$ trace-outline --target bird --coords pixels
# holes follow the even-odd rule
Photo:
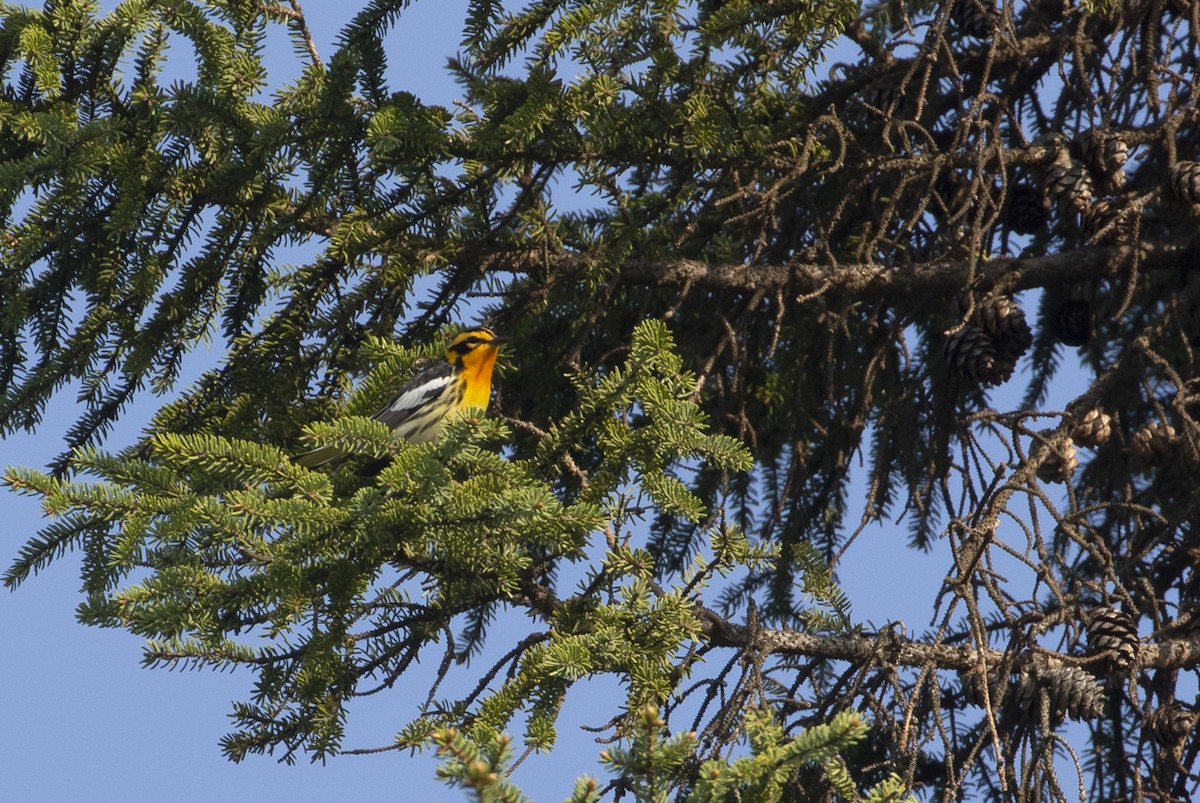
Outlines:
[[[447,415],[456,410],[472,408],[486,409],[490,398],[492,373],[501,345],[505,340],[486,327],[481,326],[465,330],[454,337],[444,353],[444,358],[427,365],[401,386],[393,398],[370,418],[390,426],[394,437],[413,443],[423,443],[437,440]],[[316,468],[343,456],[344,452],[333,446],[325,446],[297,455],[294,462],[307,468]]]

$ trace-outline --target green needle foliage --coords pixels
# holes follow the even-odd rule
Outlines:
[[[1200,750],[1195,613],[1200,456],[1200,241],[1200,42],[1197,0],[920,0],[470,0],[448,71],[460,90],[450,106],[417,96],[389,49],[415,0],[366,0],[323,54],[301,4],[234,0],[48,0],[35,8],[0,1],[0,433],[66,431],[43,467],[9,467],[7,485],[41,500],[49,521],[11,546],[7,585],[14,588],[70,551],[82,556],[80,619],[144,637],[147,665],[242,669],[253,684],[236,704],[226,754],[322,758],[357,747],[347,713],[358,698],[414,687],[390,750],[439,744],[461,784],[510,800],[501,732],[534,750],[555,746],[567,696],[600,677],[621,688],[603,716],[609,736],[630,740],[620,773],[654,796],[896,796],[901,785],[933,800],[1194,800]],[[436,444],[399,444],[370,416],[462,326],[481,323],[507,337],[489,410],[462,414]],[[881,537],[911,546],[929,584],[887,562],[880,597],[929,604],[919,632],[887,612],[884,624],[859,621],[838,574],[877,555]],[[308,471],[293,456],[324,445],[348,457]],[[695,739],[646,732],[646,707]],[[640,757],[648,750],[679,761],[673,774],[650,773]],[[71,421],[48,420],[62,400],[75,400]],[[113,425],[150,419],[136,437]]]
[[[766,711],[752,710],[745,716],[751,755],[733,760],[721,758],[704,761],[690,785],[678,798],[689,803],[723,803],[748,799],[765,803],[792,799],[835,800],[850,803],[912,803],[915,799],[905,794],[899,777],[891,776],[862,794],[838,755],[865,737],[867,727],[857,712],[845,711],[829,722],[789,739]],[[655,706],[646,706],[630,721],[630,747],[601,751],[601,761],[616,778],[603,789],[595,779],[583,777],[577,783],[568,803],[598,803],[612,789],[631,795],[636,803],[664,803],[672,798],[681,779],[687,778],[696,752],[696,733],[668,734]],[[439,755],[447,757],[438,775],[449,784],[474,790],[479,801],[526,801],[516,787],[502,777],[511,761],[510,741],[505,738],[494,738],[482,746],[449,727],[433,734]]]
[[[352,456],[331,473],[303,469],[278,447],[210,434],[156,434],[138,452],[118,456],[96,449],[79,450],[70,463],[72,480],[28,468],[5,475],[11,488],[40,496],[55,522],[28,543],[5,579],[13,586],[66,550],[85,551],[83,622],[124,628],[147,639],[146,664],[249,668],[257,675],[254,699],[234,706],[240,729],[224,742],[230,758],[283,748],[285,759],[301,749],[321,758],[342,746],[346,702],[375,686],[395,684],[421,657],[466,658],[485,647],[488,622],[506,609],[528,608],[542,623],[513,655],[507,680],[458,700],[434,700],[435,680],[425,710],[398,735],[398,745],[420,747],[439,726],[460,725],[473,739],[486,740],[526,712],[526,742],[539,750],[553,748],[558,710],[574,681],[612,673],[627,687],[630,708],[666,700],[685,678],[702,634],[693,594],[708,578],[758,556],[736,530],[721,533],[722,555],[665,589],[657,585],[654,556],[628,542],[637,519],[654,516],[700,521],[706,505],[670,473],[688,464],[727,473],[749,469],[748,451],[729,436],[709,434],[665,325],[651,320],[636,328],[627,363],[600,377],[577,380],[578,412],[547,433],[530,458],[506,458],[494,448],[512,434],[501,421],[469,415],[454,422],[436,443],[417,445],[396,441],[381,423],[351,415],[313,428],[316,445],[334,444]],[[587,567],[583,590],[564,599],[553,589],[556,572],[575,563]],[[589,451],[598,464],[585,486],[566,473],[580,452]],[[563,436],[590,419],[596,434],[592,444]],[[604,531],[611,534],[606,553],[589,552]]]

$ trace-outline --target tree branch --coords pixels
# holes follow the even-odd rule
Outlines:
[[[969,261],[944,260],[904,265],[853,263],[833,266],[806,262],[752,265],[740,263],[713,264],[691,259],[625,261],[614,279],[618,284],[751,292],[789,292],[797,296],[831,292],[852,293],[859,297],[883,298],[911,293],[947,293],[961,289],[970,278],[1001,291],[1010,292],[1082,280],[1118,277],[1132,263],[1143,273],[1176,268],[1189,245],[1185,242],[1147,242],[1136,245],[1079,248],[1057,254],[980,260],[973,269]],[[548,271],[567,277],[595,266],[594,258],[565,254],[511,253],[496,256],[484,269],[542,276]]]
[[[941,261],[898,266],[868,263],[833,266],[797,262],[789,265],[710,264],[694,260],[627,262],[620,269],[619,281],[632,285],[647,284],[741,291],[789,291],[798,295],[834,291],[881,297],[894,294],[958,290],[973,272],[968,261]],[[1051,255],[983,260],[975,266],[974,275],[1010,291],[1020,290],[1078,280],[1116,277],[1123,266],[1136,257],[1143,272],[1175,265],[1186,244],[1157,242],[1133,246],[1084,248]]]
[[[700,607],[698,614],[702,621],[704,633],[713,646],[756,650],[766,654],[801,654],[807,657],[849,661],[857,664],[887,666],[933,666],[941,669],[970,670],[979,665],[981,657],[991,667],[1013,659],[1001,650],[930,643],[908,639],[891,631],[872,635],[814,635],[790,629],[750,628],[729,622],[710,610]],[[1136,670],[1189,668],[1200,665],[1200,633],[1153,644],[1141,643],[1135,666]],[[1051,666],[1078,661],[1050,652],[1027,653],[1026,660]]]

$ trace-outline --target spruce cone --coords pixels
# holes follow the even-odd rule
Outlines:
[[[991,36],[998,20],[998,13],[991,0],[955,0],[951,13],[951,18],[957,26],[965,35],[978,39],[985,39]]]
[[[1012,698],[1013,704],[1021,717],[1027,719],[1037,719],[1040,706],[1041,685],[1035,676],[1027,672],[1022,672],[1015,680],[1015,688]]]
[[[1044,179],[1045,192],[1061,205],[1074,212],[1083,212],[1090,203],[1095,194],[1089,174],[1082,163],[1072,158],[1064,149],[1046,169]]]
[[[1056,483],[1064,483],[1068,481],[1078,466],[1075,448],[1070,438],[1065,438],[1053,447],[1037,468],[1037,475],[1043,482]]]
[[[966,704],[984,709],[989,701],[993,708],[997,705],[1004,686],[996,670],[989,670],[987,674],[987,700],[985,701],[983,690],[983,683],[978,671],[965,672],[960,670],[959,675],[961,686],[962,699]]]
[[[1131,440],[1130,449],[1134,457],[1145,466],[1154,466],[1169,459],[1173,455],[1176,439],[1176,432],[1174,427],[1164,422],[1153,422],[1142,427],[1134,433]]]
[[[996,363],[996,371],[1000,381],[1007,381],[1015,370],[1018,361],[1031,344],[1032,336],[1031,331],[1028,337],[1023,336],[1011,337],[992,341],[997,348]]]
[[[1108,655],[1111,665],[1119,671],[1127,669],[1135,664],[1139,648],[1139,640],[1136,623],[1128,613],[1116,610],[1106,605],[1090,608],[1085,617],[1089,653],[1094,655],[1103,654]]]
[[[1048,200],[1044,193],[1026,183],[1018,183],[1010,188],[1007,211],[1007,221],[1010,229],[1019,234],[1034,234],[1043,229],[1049,219]]]
[[[1073,148],[1081,160],[1090,170],[1099,183],[1115,194],[1123,193],[1126,183],[1124,167],[1128,159],[1128,147],[1119,134],[1104,128],[1093,128],[1080,132],[1072,141]]]
[[[1108,441],[1112,433],[1112,418],[1098,409],[1094,409],[1087,412],[1076,424],[1071,432],[1072,439],[1083,446],[1093,448],[1101,446]]]
[[[1162,746],[1170,748],[1182,742],[1190,733],[1197,723],[1197,713],[1188,710],[1178,701],[1173,701],[1156,709],[1147,717],[1146,724],[1154,741]]]
[[[1105,697],[1103,689],[1090,674],[1080,667],[1072,665],[1067,665],[1048,670],[1043,674],[1042,682],[1047,691],[1051,708],[1051,721],[1060,721],[1065,716],[1078,721],[1097,719],[1103,712]]]
[[[1131,242],[1133,235],[1131,218],[1129,210],[1118,206],[1110,200],[1100,198],[1084,210],[1084,228],[1090,241],[1099,245],[1122,245]]]
[[[1069,299],[1061,305],[1051,324],[1052,330],[1059,340],[1068,346],[1077,347],[1085,345],[1091,337],[1091,319],[1090,306],[1087,301],[1080,299]]]
[[[972,320],[986,333],[996,341],[1012,341],[1020,345],[1022,352],[1032,344],[1032,332],[1020,307],[1011,296],[991,294],[979,299],[976,303]]]
[[[992,374],[984,379],[988,384],[998,385],[1008,381],[1014,373],[1021,353],[1014,353],[1010,348],[997,352],[993,365]]]
[[[996,361],[997,351],[990,337],[980,328],[973,324],[967,324],[961,330],[947,338],[945,346],[945,354],[951,365],[957,372],[968,378],[994,383],[996,379]]]
[[[976,300],[967,327],[973,333],[965,335],[966,330],[951,338],[946,347],[948,355],[959,353],[982,333],[990,346],[990,352],[981,342],[977,346],[979,351],[991,357],[990,367],[976,369],[973,373],[963,367],[966,363],[966,358],[951,362],[960,373],[993,384],[998,384],[1008,380],[1014,372],[1017,362],[1032,343],[1032,333],[1021,309],[1011,296],[990,294]],[[961,293],[958,298],[958,312],[961,316],[970,306],[970,299]]]
[[[1188,204],[1200,204],[1200,163],[1193,161],[1179,161],[1169,169],[1168,174],[1170,187],[1176,196]]]

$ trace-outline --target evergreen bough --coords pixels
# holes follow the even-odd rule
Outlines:
[[[462,98],[448,107],[414,97],[388,67],[388,32],[406,23],[409,0],[368,0],[323,58],[299,4],[127,0],[103,14],[95,1],[49,0],[39,9],[0,5],[0,434],[46,429],[50,401],[76,400],[62,453],[43,470],[10,468],[10,486],[40,496],[51,521],[21,548],[7,576],[13,586],[72,549],[83,556],[82,620],[143,634],[150,664],[250,667],[256,678],[225,749],[322,757],[345,748],[345,702],[411,678],[417,659],[436,655],[434,675],[393,747],[418,745],[447,728],[491,751],[502,728],[533,748],[553,745],[563,696],[581,679],[609,674],[626,684],[610,731],[626,735],[647,704],[696,733],[695,759],[673,790],[694,789],[702,761],[726,759],[751,727],[746,711],[768,710],[786,734],[817,733],[850,709],[871,712],[872,729],[841,755],[848,775],[870,788],[890,772],[937,797],[1032,801],[1063,798],[1062,748],[1086,744],[1078,795],[1098,800],[1194,799],[1200,731],[1159,727],[1156,710],[1195,720],[1186,692],[1200,667],[1193,636],[1200,321],[1193,197],[1200,47],[1189,2],[934,4],[645,0],[472,0],[451,69]],[[367,416],[462,324],[485,321],[509,338],[491,417],[464,416],[437,445],[399,445]],[[835,579],[873,527],[947,560],[931,590],[896,570],[888,592],[936,601],[927,632],[857,621]],[[1034,717],[1008,687],[1067,673],[1083,688],[1128,690],[1092,699],[1084,725]],[[1092,659],[1087,610],[1127,612],[1139,644],[1129,665]],[[990,332],[1000,371],[973,364],[968,346],[997,298],[1022,331]],[[325,443],[352,456],[316,473],[296,467],[290,456]],[[269,75],[263,55],[286,35],[297,57],[286,79]],[[157,404],[143,437],[112,443],[113,424]],[[197,349],[210,344],[221,359],[184,388]],[[497,646],[494,623],[503,616],[527,628]],[[1072,441],[1101,412],[1106,436]],[[1095,231],[1106,210],[1119,218],[1119,237]],[[836,787],[840,763],[819,763]],[[836,40],[839,65],[820,64]]]

